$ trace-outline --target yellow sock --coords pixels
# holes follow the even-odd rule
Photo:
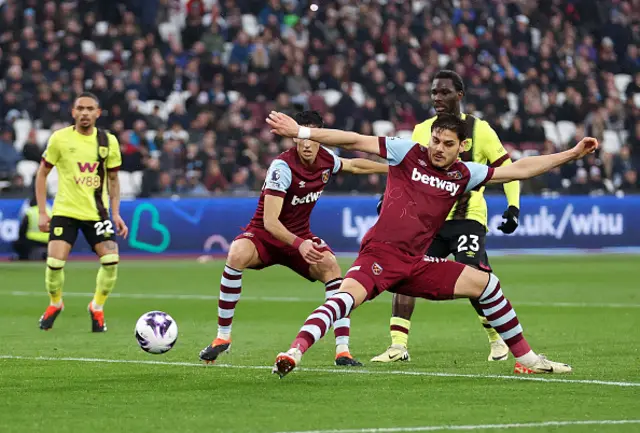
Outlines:
[[[390,320],[390,325],[392,345],[401,345],[407,348],[408,340],[408,335],[410,328],[411,322],[408,320],[396,317],[392,317]]]
[[[48,258],[46,263],[47,265],[45,273],[45,286],[50,298],[50,304],[59,307],[62,303],[62,291],[64,283],[64,269],[65,261],[53,258]]]
[[[481,316],[478,316],[478,318],[482,324],[487,334],[490,343],[492,343],[501,339],[501,338],[499,334],[495,329],[493,329],[486,318]]]
[[[117,268],[119,257],[117,254],[108,254],[100,257],[101,266],[98,272],[96,280],[96,289],[93,300],[93,308],[101,310],[109,295],[112,291],[115,285],[117,277]]]

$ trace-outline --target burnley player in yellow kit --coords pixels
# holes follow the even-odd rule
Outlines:
[[[452,253],[456,261],[487,272],[491,272],[485,247],[485,239],[487,228],[487,206],[483,194],[484,188],[464,194],[456,203],[450,213],[445,224],[428,248],[426,255],[445,258]],[[432,96],[435,110],[438,114],[449,113],[457,115],[464,120],[468,139],[460,159],[494,167],[512,164],[509,156],[500,141],[496,133],[487,122],[461,112],[460,104],[464,94],[464,85],[460,76],[455,71],[443,70],[437,73],[432,84]],[[392,344],[386,351],[372,359],[373,362],[409,361],[409,354],[407,348],[410,321],[415,305],[415,298],[399,294],[394,294],[390,325]],[[502,216],[505,220],[499,229],[507,234],[514,232],[518,224],[520,189],[519,182],[504,183],[504,190],[509,206]],[[470,300],[488,336],[491,348],[489,361],[503,361],[508,359],[509,349],[500,336],[489,324],[477,302]],[[431,127],[437,117],[433,117],[416,126],[413,132],[412,140],[423,145],[428,145],[431,135]],[[382,198],[377,208],[379,213]]]
[[[72,111],[75,125],[57,131],[51,136],[36,177],[36,199],[40,211],[39,227],[42,232],[50,232],[45,284],[51,303],[39,320],[40,329],[51,330],[56,318],[63,309],[62,292],[64,281],[64,266],[80,229],[100,261],[101,265],[97,274],[95,294],[88,307],[91,318],[93,332],[103,332],[107,330],[104,318],[103,305],[116,284],[119,257],[115,234],[126,238],[129,230],[120,215],[120,189],[117,172],[121,164],[120,148],[116,137],[96,127],[96,122],[101,113],[97,97],[87,91],[76,98]],[[58,190],[55,198],[51,218],[46,212],[46,180],[54,165],[58,172]],[[109,216],[109,200],[111,207],[111,220]]]

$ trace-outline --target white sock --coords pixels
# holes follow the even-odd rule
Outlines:
[[[539,360],[539,355],[538,355],[532,350],[530,350],[530,351],[522,356],[516,358],[516,360],[527,367],[532,366]]]
[[[290,348],[286,353],[293,357],[296,361],[296,364],[298,364],[301,360],[303,354],[302,353],[299,348]]]
[[[337,344],[336,347],[336,355],[345,352],[349,353],[349,346],[345,344]]]
[[[56,308],[60,308],[62,305],[63,304],[62,301],[58,301],[60,302],[50,302],[50,305],[56,307]]]
[[[227,340],[227,341],[231,339],[231,334],[229,333],[221,332],[219,331],[217,335],[217,337],[218,339]]]
[[[103,305],[98,305],[94,302],[96,301],[92,301],[92,309],[95,311],[102,311],[103,309]]]

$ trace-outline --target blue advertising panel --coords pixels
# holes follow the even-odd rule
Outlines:
[[[520,225],[515,234],[506,236],[497,230],[506,204],[504,197],[488,197],[489,219],[488,249],[547,249],[568,248],[595,249],[611,247],[640,247],[640,227],[636,215],[640,213],[640,197],[617,198],[613,197],[562,197],[550,199],[537,197],[522,197]],[[130,229],[128,240],[119,240],[121,251],[127,253],[160,254],[175,254],[224,253],[233,239],[250,220],[257,204],[257,198],[225,198],[203,199],[158,199],[127,201],[122,203],[121,212]],[[377,197],[323,196],[317,203],[311,219],[311,226],[314,233],[325,240],[337,252],[357,252],[360,240],[377,219],[376,210]],[[24,200],[0,200],[0,255],[11,253],[11,242],[17,239],[21,215],[26,205]],[[80,236],[75,252],[90,252],[89,247]]]

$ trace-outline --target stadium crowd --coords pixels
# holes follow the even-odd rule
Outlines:
[[[588,133],[604,143],[599,153],[525,185],[524,193],[599,194],[639,192],[637,170],[640,163],[640,0],[370,0],[322,0],[316,7],[303,0],[78,0],[74,1],[0,0],[0,180],[5,181],[0,195],[26,194],[50,132],[69,124],[73,96],[86,89],[98,95],[104,111],[99,124],[119,137],[123,158],[124,196],[246,194],[260,190],[270,160],[294,142],[271,135],[263,119],[271,109],[292,112],[304,107],[322,111],[327,127],[345,128],[367,134],[410,136],[414,125],[434,115],[430,99],[430,79],[441,67],[455,70],[466,80],[465,112],[478,114],[494,127],[513,157],[556,151]],[[381,191],[385,180],[373,175],[337,177],[328,191],[375,193]]]

